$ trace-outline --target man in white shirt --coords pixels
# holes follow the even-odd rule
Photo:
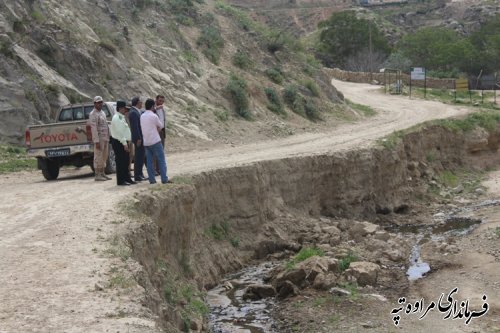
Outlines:
[[[163,147],[165,147],[165,143],[166,131],[165,127],[166,125],[166,114],[164,106],[164,102],[165,98],[163,95],[158,95],[156,96],[155,105],[155,112],[159,118],[161,123],[163,124],[163,128],[160,131],[160,136]]]
[[[131,132],[125,116],[128,112],[125,101],[117,101],[116,105],[117,113],[113,116],[110,127],[111,137],[111,144],[115,153],[116,167],[116,173],[117,185],[122,186],[137,184],[131,179],[128,167],[129,163],[129,147],[128,145],[131,140]]]
[[[157,160],[161,178],[162,184],[171,183],[167,176],[167,167],[164,150],[159,133],[160,130],[164,128],[164,124],[162,124],[158,116],[152,111],[156,102],[152,99],[147,99],[145,103],[146,111],[141,116],[140,123],[143,136],[143,142],[146,152],[146,157],[148,177],[150,184],[156,183],[155,173],[153,165],[153,159]]]

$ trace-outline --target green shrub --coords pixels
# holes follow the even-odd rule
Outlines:
[[[269,110],[275,113],[280,114],[285,114],[284,106],[278,93],[274,88],[270,87],[266,88],[265,89],[265,93],[269,102],[267,106]]]
[[[218,65],[222,51],[224,47],[224,41],[219,30],[213,26],[209,26],[202,29],[201,34],[197,41],[197,45],[202,49],[202,53],[214,64]]]
[[[320,95],[320,89],[318,85],[313,81],[312,80],[308,80],[304,82],[304,86],[309,90],[314,97],[319,97]]]
[[[252,67],[252,62],[248,54],[248,53],[238,50],[234,55],[232,61],[234,65],[242,69],[247,69]]]
[[[45,22],[45,18],[44,16],[41,12],[37,11],[33,11],[32,13],[31,11],[31,17],[38,23],[43,23],[44,20]]]
[[[217,119],[222,122],[225,122],[229,120],[229,112],[228,114],[227,110],[214,110],[214,114]]]
[[[274,68],[270,68],[265,71],[266,74],[269,78],[272,81],[277,84],[281,84],[284,80],[284,75],[280,68],[276,67],[272,67]]]
[[[227,91],[230,93],[235,109],[236,113],[246,119],[251,119],[251,115],[248,108],[249,104],[247,93],[247,85],[246,81],[242,78],[232,74],[228,83],[226,87]]]
[[[289,85],[284,89],[283,94],[283,98],[286,104],[290,106],[293,105],[293,104],[297,98],[298,94],[298,90],[297,86],[293,85]]]
[[[284,90],[283,94],[283,98],[286,104],[291,108],[293,112],[300,115],[304,117],[308,117],[306,111],[306,101],[304,97],[298,92],[297,86],[293,85],[288,85]],[[313,115],[313,106],[309,104],[309,112]]]
[[[1,42],[0,43],[0,53],[9,58],[13,58],[14,54],[14,53],[11,42],[3,41]]]
[[[321,120],[320,113],[315,103],[312,99],[307,99],[305,100],[304,109],[305,113],[307,117],[308,118],[313,121],[320,120]]]

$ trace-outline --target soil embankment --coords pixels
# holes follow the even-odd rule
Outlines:
[[[216,284],[226,273],[235,271],[253,259],[260,259],[272,254],[297,247],[307,230],[313,230],[325,216],[327,221],[344,219],[366,221],[381,224],[389,222],[411,224],[431,217],[422,207],[433,201],[431,197],[422,199],[427,193],[427,184],[445,170],[477,170],[497,166],[500,160],[497,153],[500,136],[500,128],[490,133],[480,130],[468,133],[456,132],[441,126],[430,126],[403,137],[401,142],[391,149],[371,148],[321,155],[256,162],[250,165],[223,169],[207,172],[189,179],[186,185],[178,185],[168,190],[136,195],[135,208],[153,220],[136,228],[130,239],[134,256],[144,265],[146,274],[141,277],[141,281],[154,281],[146,284],[152,308],[161,309],[160,313],[168,313],[164,319],[171,322],[173,318],[163,291],[174,288],[164,274],[169,270],[158,270],[158,262],[164,262],[170,271],[187,276],[201,288],[207,288]],[[385,296],[408,291],[408,282],[401,270],[391,276],[386,276]],[[408,248],[391,260],[393,264],[407,266]],[[326,244],[336,246],[318,234],[315,246]],[[220,238],[213,234],[214,228],[221,230]],[[393,258],[394,254],[387,252],[386,256]],[[182,318],[178,316],[177,322],[182,324]],[[423,202],[416,202],[419,196]]]

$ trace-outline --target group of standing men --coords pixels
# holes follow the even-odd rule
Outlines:
[[[164,96],[158,95],[155,100],[149,98],[145,102],[145,111],[142,110],[143,104],[139,97],[133,97],[131,101],[131,107],[127,106],[126,102],[122,100],[116,102],[116,113],[112,118],[110,127],[108,125],[105,112],[102,110],[103,100],[101,96],[95,96],[94,101],[94,108],[90,114],[89,119],[94,145],[94,168],[96,181],[103,181],[111,179],[104,172],[109,152],[108,147],[110,142],[115,154],[117,185],[126,186],[135,184],[146,179],[143,173],[143,168],[145,159],[150,184],[156,183],[156,173],[160,174],[162,184],[171,183],[167,175],[167,166],[164,152],[165,132],[165,123]],[[129,167],[131,159],[131,151],[135,151],[134,162],[134,180],[130,174]]]

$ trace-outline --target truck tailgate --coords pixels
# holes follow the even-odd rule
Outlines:
[[[47,148],[55,148],[64,146],[79,145],[88,143],[86,128],[87,121],[77,121],[75,122],[69,122],[48,124],[32,126],[29,127],[30,135],[30,149]]]

